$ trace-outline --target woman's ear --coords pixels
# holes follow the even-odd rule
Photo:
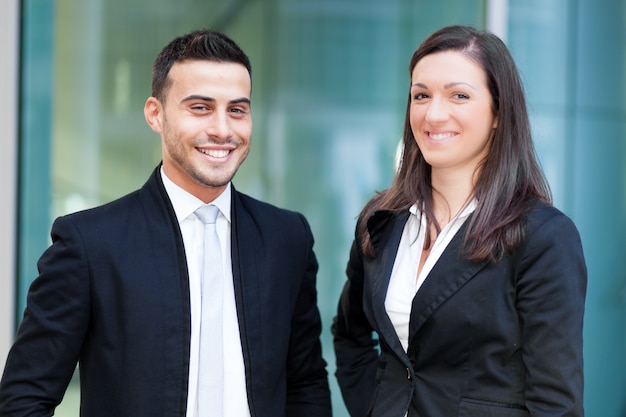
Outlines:
[[[154,131],[158,133],[162,133],[162,116],[163,110],[161,102],[157,98],[153,97],[149,97],[146,102],[144,106],[144,113],[145,119],[147,123],[152,129]]]

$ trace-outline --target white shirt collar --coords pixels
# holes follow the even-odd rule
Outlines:
[[[178,222],[180,223],[194,213],[200,206],[204,205],[204,202],[171,181],[164,172],[162,166],[160,171],[164,186],[173,206]],[[230,224],[231,216],[231,185],[230,181],[224,191],[214,200],[210,203],[217,206],[222,214]]]
[[[416,202],[409,209],[410,213],[409,222],[411,222],[413,227],[409,227],[409,239],[410,245],[413,245],[417,240],[419,232],[422,227],[426,227],[426,217],[422,215],[422,211],[418,209]],[[445,229],[458,221],[462,222],[476,209],[477,203],[475,199],[472,199],[463,210],[444,227]]]

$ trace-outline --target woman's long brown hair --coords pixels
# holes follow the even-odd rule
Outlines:
[[[515,63],[504,43],[494,34],[466,26],[450,26],[441,29],[429,36],[413,54],[409,67],[409,75],[424,56],[443,51],[459,51],[478,64],[486,73],[487,85],[492,97],[492,109],[498,121],[488,153],[479,170],[472,196],[478,203],[465,234],[465,258],[476,261],[485,260],[495,262],[518,245],[523,238],[523,218],[533,203],[540,200],[551,205],[552,199],[550,190],[534,149],[523,89]],[[359,218],[357,232],[363,252],[369,256],[374,256],[375,252],[367,229],[367,221],[374,212],[381,210],[404,211],[416,203],[424,212],[428,224],[426,242],[430,242],[432,225],[438,234],[441,229],[434,215],[430,164],[425,161],[418,147],[409,123],[410,94],[406,110],[403,138],[403,151],[399,168],[389,188],[376,194],[364,207]]]

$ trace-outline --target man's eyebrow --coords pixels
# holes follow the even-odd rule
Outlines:
[[[209,102],[214,102],[216,101],[214,98],[206,96],[200,95],[191,95],[186,97],[182,100],[180,101],[183,103],[185,102],[197,100]]]
[[[190,101],[196,101],[196,100],[214,103],[217,101],[213,98],[208,96],[198,95],[191,95],[186,97],[180,102],[183,103]],[[251,103],[250,99],[246,97],[243,97],[235,99],[229,101],[230,104],[237,104],[244,103],[250,105]]]
[[[243,98],[234,99],[229,101],[229,103],[234,104],[238,104],[242,103],[250,105],[251,103],[250,99],[246,97],[241,97]]]

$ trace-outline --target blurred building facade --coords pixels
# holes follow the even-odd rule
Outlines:
[[[523,77],[538,152],[553,190],[556,206],[573,218],[581,233],[590,272],[585,328],[586,413],[592,417],[626,417],[626,162],[626,0],[308,0],[133,0],[5,0],[6,13],[0,16],[0,110],[0,135],[4,147],[0,159],[0,189],[4,198],[0,214],[0,358],[2,364],[23,311],[27,288],[36,275],[36,260],[50,242],[48,232],[54,217],[111,200],[141,186],[160,159],[159,139],[144,123],[142,107],[150,92],[150,69],[157,52],[173,37],[204,26],[222,30],[238,42],[249,55],[253,66],[253,142],[251,154],[234,180],[239,190],[276,204],[303,212],[312,224],[320,266],[318,281],[319,300],[324,322],[324,354],[329,363],[335,416],[347,416],[335,382],[330,326],[345,275],[344,271],[357,213],[374,191],[386,188],[393,174],[396,149],[401,136],[409,81],[408,61],[416,46],[432,31],[447,24],[469,24],[495,31],[508,43]],[[74,382],[56,416],[77,415],[77,387]]]

